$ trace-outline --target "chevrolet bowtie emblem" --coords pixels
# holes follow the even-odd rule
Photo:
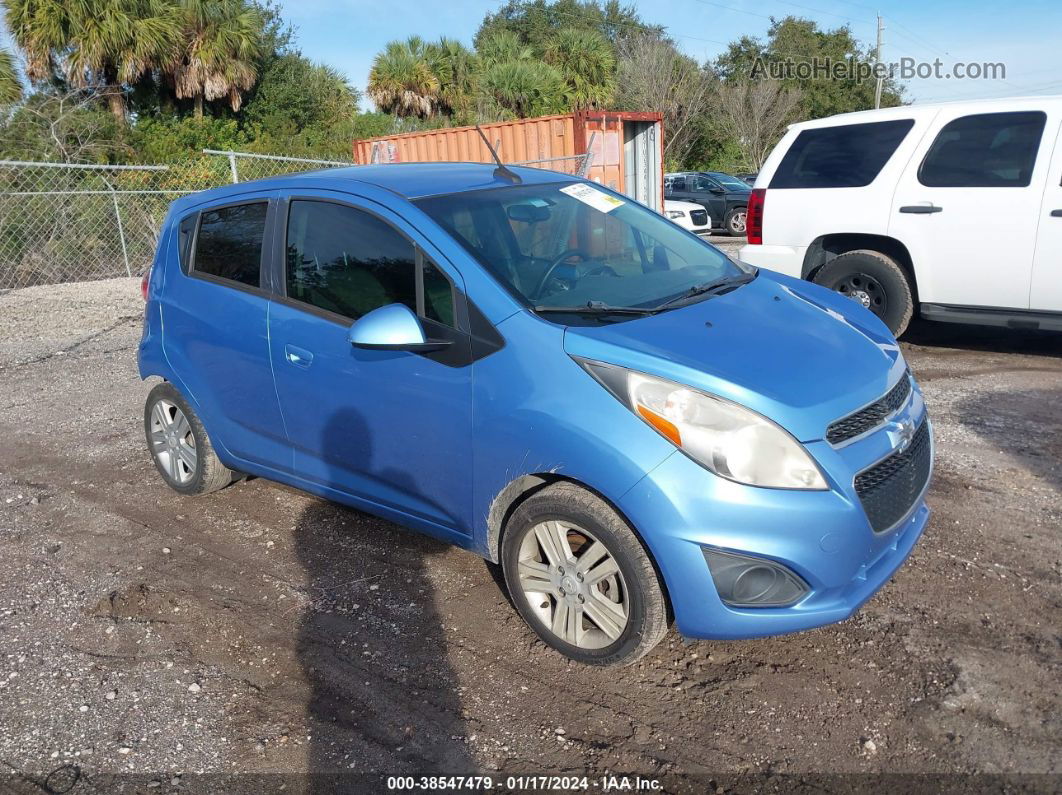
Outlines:
[[[889,431],[897,451],[902,452],[906,450],[910,445],[913,439],[915,432],[915,427],[913,421],[907,419],[890,423]]]

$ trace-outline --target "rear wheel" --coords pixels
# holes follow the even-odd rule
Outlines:
[[[144,424],[147,443],[157,469],[167,484],[177,492],[188,495],[203,494],[218,490],[230,484],[236,476],[218,458],[204,427],[198,417],[182,396],[171,384],[165,382],[153,387],[145,403]]]
[[[506,582],[515,605],[528,624],[548,645],[579,662],[600,665],[623,665],[633,663],[654,647],[667,632],[667,612],[663,586],[644,547],[630,528],[602,499],[571,483],[557,483],[534,494],[518,507],[508,522],[502,542],[502,563]]]
[[[841,255],[827,262],[812,278],[815,283],[836,291],[858,302],[878,316],[898,338],[904,333],[913,315],[914,302],[910,283],[902,267],[894,260],[878,252],[870,250],[856,250]]]
[[[740,237],[746,235],[747,213],[747,207],[739,207],[731,210],[727,213],[724,222],[727,233],[731,236]]]

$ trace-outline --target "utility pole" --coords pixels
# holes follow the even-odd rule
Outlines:
[[[880,108],[880,105],[884,79],[880,72],[882,61],[882,55],[884,24],[882,16],[878,12],[877,17],[877,33],[876,56],[876,66],[879,71],[879,75],[876,80],[875,99],[875,109]]]

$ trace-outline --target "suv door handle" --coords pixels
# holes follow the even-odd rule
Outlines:
[[[944,208],[930,204],[925,205],[914,205],[902,206],[898,209],[900,213],[919,214],[929,214],[941,212]]]
[[[1062,218],[1062,209],[1057,209],[1055,210],[1054,210],[1050,213],[1051,217],[1057,217]]]
[[[311,364],[313,360],[313,354],[309,351],[289,344],[285,346],[285,357],[290,364],[304,368],[308,368]]]

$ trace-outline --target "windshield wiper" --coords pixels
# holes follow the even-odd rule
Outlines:
[[[758,274],[754,271],[734,276],[728,276],[698,285],[695,285],[679,295],[660,304],[653,308],[652,311],[660,311],[680,305],[691,299],[704,295],[716,295],[752,281]]]
[[[647,308],[612,306],[603,302],[591,300],[582,305],[570,306],[533,306],[534,311],[538,313],[564,313],[593,315],[606,314],[644,315],[656,313],[659,307]]]

